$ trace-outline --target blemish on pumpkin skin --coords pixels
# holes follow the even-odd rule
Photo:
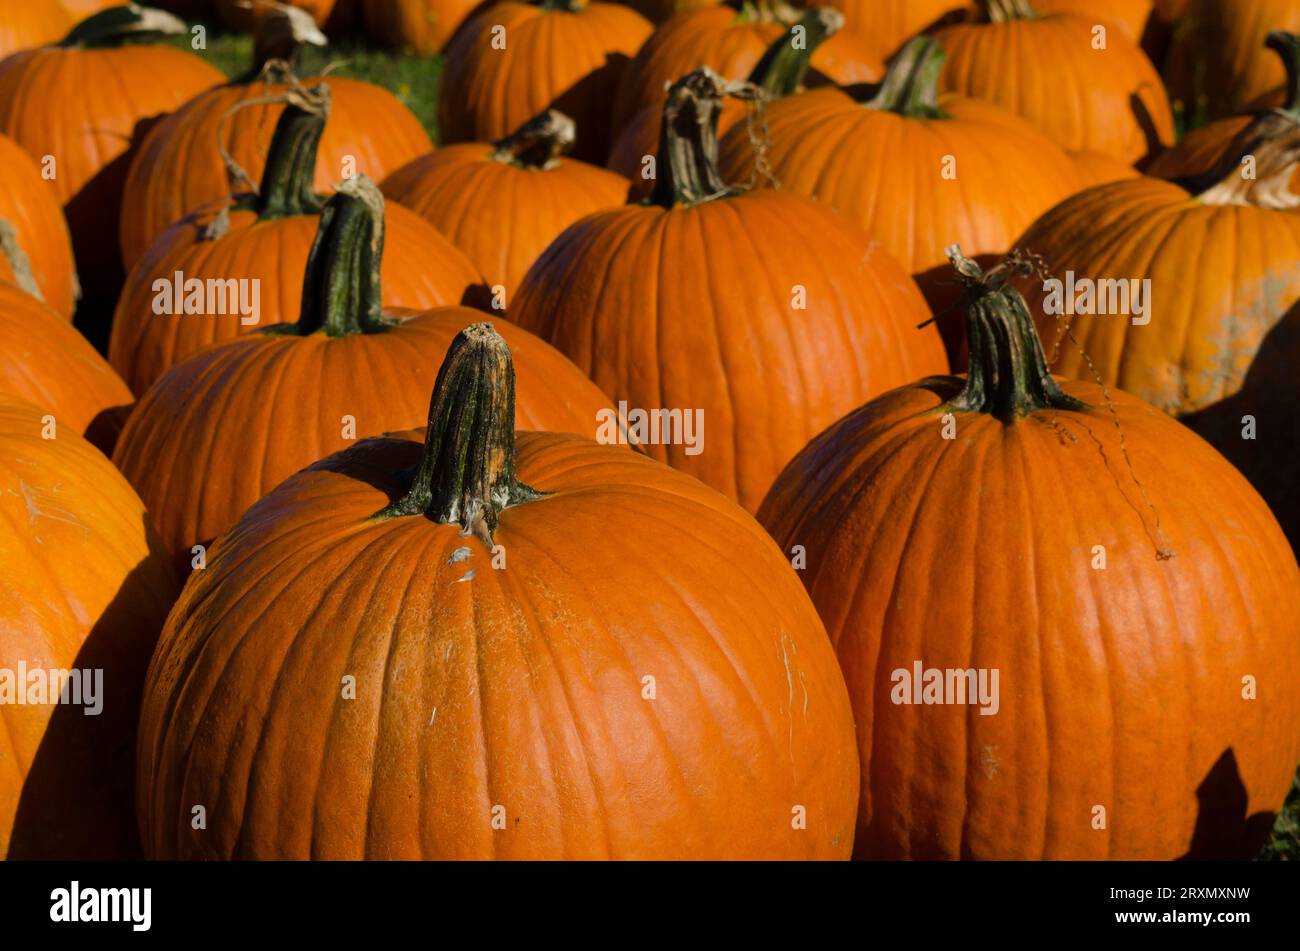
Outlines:
[[[991,780],[996,776],[1000,768],[1000,762],[995,754],[996,746],[989,745],[982,747],[980,754],[980,765],[985,774],[986,778]]]
[[[472,552],[470,548],[462,546],[454,550],[447,563],[452,564],[458,563],[466,560],[471,556]]]
[[[471,580],[475,577],[475,573],[473,569],[471,569],[463,576],[454,583],[457,584],[466,582]]]
[[[34,525],[39,517],[68,524],[81,529],[83,534],[83,541],[88,539],[88,527],[76,518],[74,513],[57,505],[51,506],[48,510],[40,505],[35,491],[20,479],[18,484],[20,492],[12,494],[20,494],[25,504],[30,525]],[[42,542],[39,536],[35,540]]]

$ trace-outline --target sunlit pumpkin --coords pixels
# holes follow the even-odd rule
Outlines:
[[[0,135],[0,175],[6,185],[0,189],[0,217],[11,230],[11,240],[23,253],[31,271],[30,277],[43,299],[66,319],[72,318],[77,284],[70,235],[54,185],[42,175],[41,168],[27,152],[7,136]],[[6,254],[0,253],[0,280],[23,283],[22,278],[14,273]]]

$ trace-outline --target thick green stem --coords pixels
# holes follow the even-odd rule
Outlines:
[[[1033,9],[1030,0],[983,0],[986,16],[991,23],[1002,23],[1017,19],[1030,19],[1038,16],[1037,12]]]
[[[496,161],[531,169],[544,169],[553,167],[572,147],[575,141],[575,126],[573,120],[559,111],[550,109],[532,118],[513,133],[495,143],[491,158]]]
[[[1266,45],[1281,57],[1286,72],[1285,99],[1282,109],[1296,121],[1300,123],[1300,34],[1276,30],[1269,33],[1266,40]]]
[[[384,237],[384,200],[381,192],[367,176],[360,174],[339,184],[335,193],[324,205],[304,276],[301,313],[297,323],[286,329],[298,335],[308,335],[322,330],[330,337],[381,332],[392,323],[382,315],[381,267]]]
[[[809,68],[812,56],[819,46],[843,27],[845,16],[833,7],[821,7],[806,12],[799,20],[770,46],[749,76],[749,81],[760,88],[768,99],[781,98],[792,94],[799,89]]]
[[[919,36],[908,42],[891,63],[884,79],[875,96],[865,104],[868,108],[892,112],[909,118],[944,118],[947,114],[939,107],[939,81],[946,59],[946,51],[933,37]]]
[[[666,208],[701,203],[730,193],[722,178],[718,163],[717,125],[724,95],[753,100],[762,94],[751,84],[726,80],[707,67],[700,67],[674,83],[668,91],[664,109],[657,160],[657,182],[649,202]]]
[[[963,283],[970,357],[966,383],[961,393],[945,406],[952,411],[986,413],[1008,424],[1042,409],[1083,410],[1087,405],[1063,392],[1051,376],[1039,338],[1022,296],[1008,281],[1031,270],[1025,258],[1013,257],[986,272],[953,245],[946,252]]]
[[[259,220],[263,221],[292,216],[318,214],[323,202],[313,189],[318,147],[330,110],[330,92],[325,82],[310,88],[295,87],[287,94],[288,102],[277,123],[272,137],[255,207]]]
[[[189,30],[184,21],[165,11],[131,3],[105,9],[79,22],[58,45],[62,47],[109,47],[132,42],[151,42],[163,37],[183,35]],[[32,0],[37,3],[44,3],[50,0]]]
[[[542,498],[542,494],[518,481],[515,475],[515,375],[509,348],[490,323],[484,322],[465,327],[453,342],[440,368],[431,402],[423,454],[406,495],[376,514],[376,519],[422,515],[440,523],[461,525],[463,534],[479,537],[490,547],[501,512],[511,506]]]

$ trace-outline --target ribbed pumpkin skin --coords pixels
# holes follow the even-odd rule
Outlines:
[[[1137,178],[1141,175],[1137,170],[1112,156],[1102,153],[1086,151],[1068,152],[1078,177],[1081,191],[1096,185]]]
[[[847,697],[820,624],[788,565],[750,517],[694,480],[635,454],[568,435],[520,433],[516,460],[519,479],[554,494],[504,511],[492,539],[508,552],[508,568],[494,572],[482,542],[422,516],[368,522],[401,488],[384,473],[419,463],[421,432],[365,442],[294,477],[244,516],[185,590],[155,660],[142,716],[138,785],[146,850],[153,858],[488,859],[847,859],[857,798],[857,769]],[[195,802],[209,803],[209,828],[195,833],[186,817]],[[349,673],[357,679],[357,703],[339,702],[340,682]],[[807,830],[791,828],[796,805],[806,807]],[[505,807],[505,829],[491,828],[494,805]],[[643,699],[645,676],[656,679],[656,700]]]
[[[961,381],[930,381],[896,391],[845,418],[809,445],[778,480],[758,516],[782,547],[805,546],[808,567],[799,574],[823,617],[846,677],[857,723],[863,780],[855,856],[894,859],[1172,859],[1193,851],[1203,857],[1248,857],[1263,839],[1285,796],[1300,746],[1300,573],[1268,508],[1239,474],[1199,438],[1153,408],[1112,389],[1113,417],[1100,386],[1066,382],[1066,391],[1094,407],[1090,412],[1040,411],[1009,426],[983,414],[956,413],[956,440],[941,440],[943,401],[955,396]],[[962,704],[914,706],[891,703],[892,672],[920,660],[928,668],[997,668],[1001,709],[990,717]],[[1242,677],[1257,677],[1259,700],[1244,700]],[[1095,805],[1106,809],[1106,830],[1092,829]],[[1092,568],[1096,545],[1105,546],[1106,570]],[[1174,550],[1175,558],[1157,560],[1157,543]],[[1126,450],[1145,496],[1122,460]],[[1163,536],[1154,535],[1153,504]]]
[[[131,152],[155,117],[174,110],[202,90],[224,81],[224,75],[195,55],[164,46],[131,46],[118,48],[69,49],[48,47],[15,55],[0,64],[0,132],[10,136],[34,157],[54,155],[58,171],[52,183],[67,215],[81,281],[87,295],[113,296],[120,285],[122,268],[117,237],[117,221]]]
[[[227,85],[207,90],[153,126],[132,162],[126,182],[120,226],[123,261],[129,270],[169,226],[207,203],[225,198],[231,188],[218,147],[219,139],[254,182],[260,182],[272,134],[284,105],[277,103],[249,106],[223,120],[222,116],[238,102],[283,92],[285,85],[262,83]],[[378,182],[395,169],[432,149],[432,142],[414,115],[394,95],[374,84],[332,76],[328,80],[331,97],[330,115],[320,142],[314,184],[322,192],[345,177],[345,159],[352,159],[352,173],[364,173]],[[309,88],[320,83],[315,77],[302,83]]]
[[[864,228],[912,274],[939,311],[949,306],[934,304],[955,286],[942,249],[956,241],[971,255],[1000,255],[1010,249],[1017,236],[1037,217],[1077,190],[1077,174],[1069,157],[1028,124],[994,105],[958,96],[941,96],[939,104],[950,120],[917,119],[865,107],[838,89],[820,89],[779,100],[766,108],[769,137],[768,163],[783,189],[825,203]],[[744,182],[753,178],[754,147],[745,124],[732,128],[720,146],[720,165],[725,181]],[[946,155],[956,159],[956,178],[941,177]]]
[[[617,84],[628,62],[652,30],[651,24],[629,8],[593,1],[577,12],[550,10],[513,0],[505,0],[473,16],[448,47],[440,85],[440,131],[442,143],[500,140],[540,112],[553,107],[573,119],[578,130],[573,156],[591,162],[603,161],[608,150],[610,112]],[[504,50],[492,49],[493,30],[504,27],[507,45]]]
[[[1040,14],[1072,14],[1093,24],[1103,24],[1120,28],[1125,38],[1136,44],[1141,42],[1146,25],[1153,12],[1153,0],[1031,0],[1033,9]]]
[[[231,232],[216,240],[201,239],[201,228],[211,217],[210,213],[189,217],[168,230],[130,273],[115,312],[109,346],[109,360],[136,394],[142,394],[163,372],[210,343],[228,340],[272,324],[298,320],[304,271],[320,217],[305,214],[259,222],[251,210],[230,213]],[[382,270],[385,306],[419,309],[459,303],[482,292],[483,279],[469,260],[421,217],[401,206],[389,205],[385,212],[386,230]],[[260,279],[261,321],[256,325],[241,325],[239,315],[157,315],[153,310],[155,279],[171,280],[178,270],[188,279]]]
[[[1070,326],[1079,347],[1063,339],[1052,370],[1072,378],[1093,379],[1080,347],[1103,382],[1118,387],[1172,414],[1182,414],[1205,408],[1237,392],[1266,334],[1300,298],[1300,215],[1245,206],[1203,204],[1172,183],[1146,178],[1097,187],[1072,198],[1045,215],[1018,241],[1018,246],[1042,256],[1051,274],[1064,281],[1066,270],[1073,270],[1077,279],[1151,279],[1151,323],[1136,326],[1125,316],[1075,316]],[[1033,282],[1025,293],[1050,359],[1059,332],[1055,318],[1041,314],[1042,282]]]
[[[969,5],[965,0],[813,0],[808,7],[833,6],[845,14],[845,28],[873,44],[876,54],[882,58],[890,58],[907,40],[948,16],[963,10]]]
[[[57,0],[58,4],[71,14],[74,20],[78,21],[109,7],[120,5],[118,0]],[[40,6],[54,6],[54,2],[48,2]],[[162,5],[154,3],[145,5],[158,7]]]
[[[1213,118],[1243,111],[1256,100],[1284,82],[1286,73],[1278,57],[1263,45],[1269,30],[1300,32],[1300,5],[1293,0],[1191,0],[1184,22],[1175,34],[1165,77],[1172,97],[1193,107],[1204,97],[1204,110]]]
[[[28,401],[45,413],[54,415],[58,423],[82,434],[108,455],[134,398],[124,382],[87,340],[54,310],[12,284],[0,280],[0,394]]]
[[[53,184],[42,177],[40,168],[21,146],[6,136],[0,134],[0,173],[6,185],[0,192],[0,217],[13,227],[18,244],[28,257],[34,278],[46,302],[65,318],[70,319],[74,309],[74,275],[72,245],[67,225]],[[0,281],[13,281],[14,275],[5,256],[0,253]]]
[[[154,644],[178,588],[138,497],[105,457],[65,424],[53,439],[42,438],[42,409],[0,395],[0,519],[6,527],[0,537],[0,664],[13,672],[21,660],[31,669],[103,668],[103,708],[95,717],[73,706],[0,704],[0,858],[116,859],[137,857],[140,849],[132,805],[135,726],[142,682]]]
[[[447,347],[460,330],[484,316],[469,308],[444,308],[414,318],[384,333],[331,338],[319,333],[307,337],[251,335],[199,353],[165,373],[142,398],[121,436],[113,460],[145,500],[168,552],[188,564],[192,545],[207,544],[230,528],[247,508],[287,477],[327,455],[356,444],[342,436],[343,415],[354,417],[356,439],[418,425],[428,416],[428,397]],[[598,411],[610,401],[565,358],[543,342],[515,328],[499,326],[512,349],[518,349],[519,396],[516,413],[521,428],[540,426],[595,437]]]
[[[699,66],[708,66],[726,79],[746,80],[769,48],[789,28],[779,23],[747,19],[728,6],[691,10],[677,15],[659,27],[638,52],[621,80],[613,120],[615,129],[621,129],[646,107],[662,112],[665,87]],[[813,86],[829,84],[848,85],[878,81],[884,73],[883,63],[859,37],[839,31],[813,50],[806,84]],[[743,112],[738,102],[732,110]]]
[[[1013,20],[1003,23],[960,24],[942,29],[935,37],[949,54],[940,82],[943,90],[983,99],[1001,105],[1035,124],[1063,149],[1101,151],[1132,164],[1174,142],[1173,115],[1159,76],[1137,45],[1114,31],[1108,31],[1106,50],[1092,48],[1095,19],[1070,15],[1045,15],[1031,20]],[[1141,104],[1141,116],[1134,104],[1134,96]]]
[[[561,158],[552,167],[541,169],[527,168],[491,158],[495,147],[481,142],[442,147],[400,168],[382,185],[385,196],[418,213],[460,249],[484,276],[488,285],[505,287],[507,307],[527,269],[564,229],[589,213],[620,206],[627,201],[630,183],[622,176],[578,160]]]
[[[34,49],[62,39],[75,23],[75,19],[60,3],[49,0],[34,3],[29,0],[0,0],[0,60],[19,51]]]
[[[1169,179],[1203,174],[1217,167],[1237,135],[1252,122],[1252,115],[1239,115],[1213,121],[1186,133],[1173,147],[1157,156],[1145,170],[1151,176]],[[1291,177],[1290,190],[1300,195],[1300,165]]]
[[[684,445],[646,445],[648,454],[696,476],[752,511],[784,464],[820,429],[866,398],[947,366],[935,328],[914,329],[930,315],[915,286],[896,262],[861,230],[817,204],[780,192],[758,192],[684,208],[631,207],[587,217],[559,236],[528,273],[510,310],[511,320],[554,343],[615,400],[627,400],[631,409],[702,409],[704,418],[703,451],[689,456]],[[806,310],[793,307],[796,284],[806,290]]]
[[[482,5],[483,0],[362,0],[360,5],[367,34],[374,41],[398,49],[408,49],[421,56],[432,56],[442,51],[457,30],[476,8]]]

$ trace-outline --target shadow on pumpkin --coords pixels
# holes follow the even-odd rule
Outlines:
[[[590,72],[555,98],[548,106],[573,118],[576,126],[576,140],[570,156],[603,167],[612,143],[609,118],[612,111],[612,100],[619,81],[630,61],[630,57],[622,53],[607,53],[603,66]]]
[[[1198,810],[1196,823],[1188,851],[1177,861],[1211,860],[1246,860],[1255,855],[1267,840],[1278,814],[1268,811],[1248,815],[1248,793],[1241,779],[1233,750],[1229,747],[1219,758],[1197,788]]]
[[[57,704],[26,776],[16,810],[7,857],[11,860],[109,860],[142,858],[134,804],[135,740],[145,674],[160,630],[145,630],[137,623],[144,614],[139,605],[154,598],[158,582],[156,571],[143,563],[129,574],[84,642],[71,666],[80,669],[103,669],[103,705],[99,716],[87,716],[82,705]]]

